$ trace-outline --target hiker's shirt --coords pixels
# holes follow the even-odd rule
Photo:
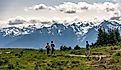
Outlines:
[[[49,49],[50,49],[50,45],[47,45],[46,48]]]
[[[89,44],[86,45],[86,50],[89,50]]]
[[[51,48],[54,49],[55,45],[53,44],[51,44]]]

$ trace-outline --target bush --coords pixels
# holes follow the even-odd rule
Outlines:
[[[69,50],[73,49],[71,47],[61,46],[60,49],[62,51]]]
[[[80,50],[81,48],[80,49],[79,45],[76,45],[74,48],[74,50]]]
[[[112,56],[115,57],[117,56],[121,56],[121,53],[117,52],[115,53],[113,53]]]
[[[13,64],[8,64],[8,69],[14,69],[14,68]]]
[[[68,50],[71,50],[73,48],[69,47]]]
[[[0,65],[5,64],[9,63],[8,62],[8,59],[4,58],[0,59]]]
[[[43,49],[41,48],[40,47],[39,52],[43,52]]]

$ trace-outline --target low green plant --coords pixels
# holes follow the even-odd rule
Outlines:
[[[118,57],[116,56],[120,57],[119,56],[121,57],[121,53],[120,52],[116,52],[111,55],[114,57]]]

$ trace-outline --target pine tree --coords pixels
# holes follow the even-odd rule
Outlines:
[[[118,28],[115,29],[116,38],[117,42],[120,42],[121,40],[120,34]]]
[[[103,27],[103,42],[104,44],[108,44],[108,34]]]
[[[104,28],[99,28],[98,30],[98,34],[97,45],[101,45],[106,44],[108,43],[107,36],[108,35],[105,30]]]
[[[102,34],[101,33],[103,32],[101,28],[99,28],[98,31],[97,43],[98,45],[101,44],[102,38]]]
[[[119,43],[120,36],[119,31],[116,29],[110,29],[108,33],[109,33],[108,37],[109,41],[110,42],[108,43],[113,45],[117,43],[118,41]]]
[[[118,44],[121,40],[120,34],[118,29],[116,28],[112,28],[108,29],[107,33],[104,28],[100,28],[99,27],[98,32],[97,43],[96,41],[95,45],[107,45],[108,44],[117,45],[117,42]]]

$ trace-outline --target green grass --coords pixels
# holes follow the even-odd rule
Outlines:
[[[85,49],[83,48],[79,50],[73,50],[61,51],[57,50],[55,51],[55,55],[49,55],[49,57],[46,53],[46,50],[41,51],[33,49],[20,49],[16,48],[12,49],[8,48],[5,49],[1,48],[0,51],[0,70],[12,70],[10,69],[17,70],[95,70],[110,70],[108,69],[115,70],[121,70],[121,55],[117,54],[120,53],[121,53],[120,51],[113,51],[116,50],[120,50],[121,48],[120,46],[104,46],[106,47],[92,48],[91,49],[91,55],[110,55],[110,57],[106,57],[99,60],[99,58],[95,57],[90,58],[90,60],[86,59],[88,58],[83,57],[69,56],[70,54],[77,55],[85,55]],[[94,66],[97,65],[99,66]]]

